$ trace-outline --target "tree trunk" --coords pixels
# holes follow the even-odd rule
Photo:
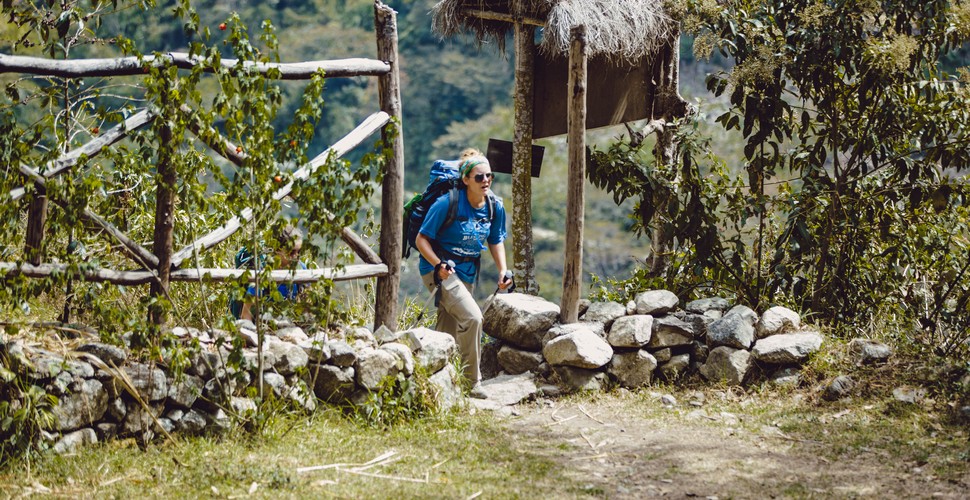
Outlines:
[[[532,225],[532,179],[531,175],[533,131],[534,60],[535,56],[534,27],[517,22],[515,26],[515,66],[514,119],[512,193],[513,209],[511,226],[513,267],[521,292],[537,295],[540,290],[536,279]]]
[[[675,120],[691,114],[695,110],[679,95],[679,32],[675,32],[661,51],[653,72],[658,75],[656,103],[657,114],[653,118],[662,120],[655,130],[657,139],[654,149],[655,162],[665,165],[673,165],[676,161]],[[651,203],[656,207],[654,227],[651,233],[651,252],[647,259],[646,265],[649,276],[658,277],[665,275],[669,268],[674,236],[670,225],[655,219],[667,212],[666,207],[676,193],[670,193],[655,189],[652,199],[641,199],[641,203]]]

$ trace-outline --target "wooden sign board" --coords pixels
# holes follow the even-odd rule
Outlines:
[[[511,174],[512,172],[512,152],[513,142],[489,138],[486,155],[493,172]],[[532,145],[532,154],[531,177],[539,178],[544,152],[544,147],[536,145]]]
[[[651,118],[656,91],[654,80],[654,57],[646,57],[636,64],[611,61],[603,57],[589,58],[587,69],[587,129],[591,129]],[[533,135],[535,139],[565,134],[567,130],[568,74],[568,59],[563,56],[553,58],[540,52],[535,56],[534,91],[534,112]]]

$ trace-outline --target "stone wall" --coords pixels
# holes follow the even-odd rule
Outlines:
[[[689,302],[680,310],[680,299],[668,290],[653,290],[640,293],[630,303],[596,302],[584,304],[578,324],[558,324],[559,307],[543,299],[514,293],[496,295],[486,307],[485,331],[499,341],[486,345],[486,373],[495,374],[500,371],[510,374],[532,372],[539,375],[549,391],[602,390],[613,384],[633,389],[649,385],[655,378],[672,381],[697,373],[706,380],[736,385],[744,384],[756,371],[778,382],[798,381],[799,366],[821,347],[823,339],[818,331],[803,326],[798,314],[784,307],[772,307],[760,315],[746,306],[731,304],[723,298],[708,298]]]
[[[228,429],[233,415],[244,418],[257,408],[253,397],[261,377],[264,390],[310,412],[320,403],[360,405],[388,377],[412,377],[419,366],[429,378],[441,408],[448,409],[463,399],[455,363],[458,349],[452,336],[423,327],[395,333],[383,328],[373,333],[365,328],[310,336],[295,325],[277,327],[265,335],[260,364],[255,326],[246,320],[236,323],[244,346],[239,362],[229,364],[229,332],[174,328],[171,333],[188,345],[200,345],[178,375],[164,358],[155,364],[131,360],[125,349],[97,342],[73,341],[57,352],[17,338],[0,337],[0,365],[58,398],[53,431],[46,436],[57,452],[68,451],[81,444],[130,435],[145,442],[165,433],[195,434]],[[688,302],[681,310],[679,297],[666,290],[643,291],[631,303],[584,302],[579,323],[559,324],[559,306],[538,297],[517,293],[496,295],[484,306],[485,331],[494,339],[483,347],[483,372],[488,400],[475,402],[480,408],[497,409],[532,397],[540,390],[547,396],[583,390],[603,390],[616,385],[636,390],[658,379],[673,381],[696,375],[713,382],[740,385],[756,376],[782,383],[798,382],[800,366],[823,344],[822,334],[803,325],[798,314],[783,307],[772,307],[761,314],[718,297]],[[859,339],[852,344],[862,363],[883,360],[890,355],[887,347]],[[0,395],[15,401],[19,388],[0,377]],[[852,384],[850,379],[827,392]]]
[[[260,367],[255,326],[246,320],[238,323],[245,346],[239,363],[229,363],[228,332],[216,330],[205,332],[193,329],[176,328],[171,331],[187,345],[201,345],[177,375],[164,360],[158,363],[131,360],[126,349],[94,341],[68,341],[55,350],[21,338],[9,338],[0,333],[0,366],[59,399],[53,410],[54,426],[43,436],[57,452],[70,451],[77,446],[117,437],[134,437],[144,442],[168,433],[197,434],[228,429],[233,415],[245,418],[257,409],[253,396],[262,377],[263,391],[312,412],[320,401],[337,404],[362,402],[387,377],[411,377],[419,366],[429,375],[440,406],[447,409],[461,400],[459,377],[452,360],[457,358],[457,347],[451,335],[422,328],[396,333],[381,328],[375,335],[365,328],[353,329],[345,334],[308,336],[301,328],[287,325],[265,334]],[[22,387],[0,376],[0,395],[16,402]]]

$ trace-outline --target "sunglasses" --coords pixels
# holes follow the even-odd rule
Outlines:
[[[488,173],[480,173],[473,176],[474,180],[479,183],[481,183],[485,181],[485,179],[492,179],[494,178],[494,174],[490,172]]]

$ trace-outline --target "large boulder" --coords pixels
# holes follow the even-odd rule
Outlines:
[[[55,429],[59,431],[71,430],[88,426],[102,418],[107,410],[109,400],[108,395],[100,381],[92,379],[83,379],[70,385],[73,390],[59,398],[58,404],[54,407],[52,412],[55,420]]]
[[[448,364],[428,378],[434,389],[439,409],[444,410],[448,410],[455,406],[462,401],[463,397],[460,384],[459,374],[452,364]]]
[[[639,348],[651,341],[654,322],[653,316],[649,315],[633,315],[620,317],[614,321],[607,337],[609,344],[614,347],[620,347]]]
[[[277,330],[273,333],[279,339],[292,344],[298,344],[309,339],[309,337],[303,329],[297,326],[288,326]]]
[[[381,345],[379,349],[388,351],[396,355],[398,359],[398,369],[406,376],[410,376],[413,374],[415,367],[415,361],[414,356],[410,348],[402,343],[394,342],[388,342]]]
[[[134,389],[138,392],[141,397],[147,401],[158,401],[168,396],[168,385],[166,375],[160,368],[138,363],[123,367],[123,370],[131,382]]]
[[[542,338],[558,319],[560,312],[559,306],[539,297],[520,293],[496,294],[486,305],[484,317],[484,330],[491,336],[502,340],[525,350],[538,351],[542,346]]]
[[[778,334],[757,340],[752,350],[753,358],[760,362],[770,364],[791,364],[802,363],[808,359],[809,355],[819,350],[823,340],[819,333],[810,331],[796,333]]]
[[[504,375],[482,382],[482,390],[488,395],[487,399],[470,399],[471,404],[480,409],[496,410],[523,402],[532,398],[539,392],[535,383],[533,374],[529,372],[515,375]]]
[[[425,328],[417,328],[410,331],[414,335],[409,342],[415,345],[409,345],[415,355],[416,364],[423,366],[431,373],[435,373],[442,369],[459,351],[454,337],[449,334]]]
[[[650,290],[638,294],[635,299],[637,314],[659,316],[663,315],[675,308],[679,302],[678,298],[674,293],[667,290]]]
[[[378,389],[382,381],[386,378],[396,376],[400,371],[398,357],[395,353],[386,350],[378,349],[368,349],[358,353],[358,359],[356,369],[357,383],[364,388],[372,391]]]
[[[355,372],[353,367],[341,367],[330,365],[310,365],[309,374],[310,380],[313,385],[314,394],[321,399],[333,403],[339,403],[348,397],[353,391],[355,387]]]
[[[579,322],[575,323],[562,324],[558,323],[551,327],[543,337],[542,342],[543,346],[553,339],[563,336],[578,330],[589,330],[601,337],[606,338],[606,334],[603,323],[593,322]]]
[[[713,349],[710,353],[705,364],[701,365],[700,372],[708,381],[723,381],[731,385],[741,385],[751,370],[751,354],[746,350],[733,348],[725,346],[721,346]]]
[[[156,425],[155,421],[162,413],[164,406],[159,404],[148,405],[147,407],[135,401],[127,401],[127,415],[119,430],[121,434],[134,436],[139,439],[147,442],[151,440],[155,433]]]
[[[653,380],[653,373],[657,366],[657,360],[649,353],[643,350],[638,350],[634,352],[620,353],[615,353],[608,367],[608,373],[616,379],[621,386],[633,389],[648,385]]]
[[[801,325],[800,316],[794,311],[782,306],[774,306],[765,311],[756,326],[756,334],[759,339],[774,335],[798,330]]]
[[[497,356],[498,363],[507,374],[515,375],[527,372],[535,372],[544,359],[541,353],[521,350],[504,344],[498,351]]]
[[[711,311],[715,311],[718,313],[722,313],[730,307],[730,303],[727,299],[719,297],[711,297],[709,298],[704,298],[688,302],[685,307],[686,311],[697,314],[704,315]],[[721,314],[717,314],[718,318]]]
[[[626,307],[625,305],[610,301],[611,302],[592,302],[581,319],[586,322],[594,322],[603,323],[607,330],[615,320],[626,315]]]
[[[694,334],[692,325],[673,316],[665,316],[654,319],[652,327],[652,334],[647,346],[652,349],[659,349],[669,347],[677,347],[691,344],[693,340]]]
[[[331,354],[330,359],[331,363],[339,367],[353,367],[357,360],[357,354],[353,347],[346,342],[341,340],[333,340],[326,343],[326,345]]]
[[[283,375],[289,375],[306,366],[309,360],[308,356],[304,349],[292,343],[276,339],[273,337],[266,337],[268,342],[264,342],[264,349],[273,354],[276,360],[273,366],[277,372]]]
[[[560,383],[560,385],[566,392],[587,391],[592,391],[596,392],[604,390],[608,384],[608,380],[606,372],[568,366],[554,366],[553,369]]]
[[[755,339],[755,325],[758,321],[758,315],[748,307],[739,305],[734,307],[721,318],[712,322],[708,327],[707,337],[708,343],[711,347],[725,346],[737,349],[750,349]]]
[[[591,331],[580,329],[571,333],[553,340],[546,344],[543,350],[543,356],[552,365],[563,365],[589,369],[599,368],[607,364],[613,356],[613,349],[606,341]]]
[[[87,445],[96,444],[98,440],[95,430],[91,428],[85,428],[64,435],[52,446],[53,453],[60,454],[68,453],[76,451],[79,447]]]
[[[190,374],[183,373],[180,377],[172,379],[169,384],[168,395],[168,402],[175,407],[190,409],[201,393],[204,384],[201,378]]]
[[[119,347],[102,343],[88,343],[77,347],[77,351],[89,353],[100,359],[106,364],[110,365],[121,366],[127,359],[127,352]]]
[[[678,379],[690,369],[690,355],[686,353],[672,356],[667,362],[662,364],[658,367],[657,372],[664,380],[671,381]]]

